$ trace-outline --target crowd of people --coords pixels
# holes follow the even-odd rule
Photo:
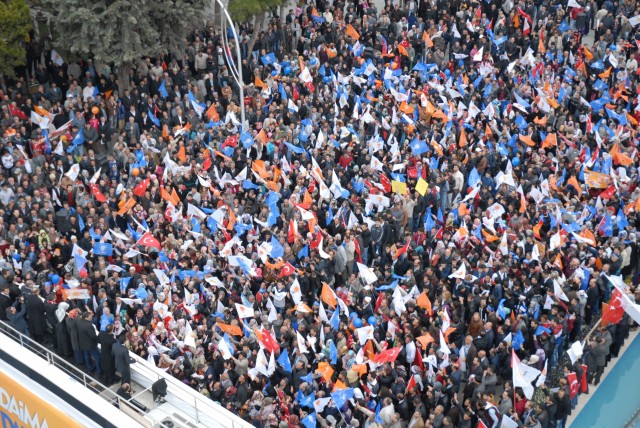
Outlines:
[[[316,1],[271,16],[251,48],[252,25],[239,25],[244,100],[234,77],[235,50],[215,28],[198,29],[159,58],[140,58],[130,75],[128,88],[119,88],[114,68],[87,59],[69,65],[53,50],[28,81],[20,77],[1,90],[0,260],[0,319],[100,376],[109,385],[118,380],[130,391],[127,350],[141,356],[257,427],[564,427],[578,395],[599,382],[605,366],[618,352],[638,318],[634,304],[640,297],[638,128],[639,112],[637,7],[634,1],[432,1],[389,3],[381,10],[366,1]]]

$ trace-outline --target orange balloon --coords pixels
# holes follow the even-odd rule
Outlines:
[[[95,115],[99,114],[100,110],[97,106],[92,107],[92,110],[91,110],[94,115]]]
[[[140,172],[139,168],[133,168],[132,171],[132,175],[134,176],[138,176]]]

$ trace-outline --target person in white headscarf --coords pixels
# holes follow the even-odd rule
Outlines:
[[[59,355],[69,357],[73,355],[73,352],[70,335],[65,320],[68,316],[67,311],[70,305],[66,302],[59,303],[55,313],[58,322],[56,326],[56,350]]]

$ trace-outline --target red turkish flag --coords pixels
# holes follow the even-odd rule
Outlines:
[[[293,85],[292,92],[292,96],[295,101],[297,101],[299,98],[299,92],[297,88],[297,85]]]
[[[377,364],[388,363],[394,362],[396,360],[402,349],[402,347],[397,347],[395,348],[387,349],[374,356],[372,360]]]
[[[202,167],[206,172],[212,165],[212,163],[211,156],[209,156],[203,161]]]
[[[602,306],[603,313],[602,318],[602,322],[604,326],[611,324],[615,324],[619,323],[623,316],[625,312],[622,306],[622,296],[620,291],[616,287],[612,294],[609,304],[603,303]]]
[[[580,392],[583,393],[588,393],[588,385],[586,373],[587,373],[587,367],[585,364],[581,364],[583,371],[581,378],[580,385]]]
[[[163,249],[160,243],[150,232],[146,232],[140,239],[138,242],[139,245],[143,245],[143,246],[156,248],[159,250]]]
[[[409,245],[411,241],[411,239],[409,239],[409,240],[403,247],[399,248],[393,256],[394,261],[395,260],[408,251]]]
[[[283,267],[281,271],[280,270],[279,278],[283,278],[283,277],[292,275],[295,271],[295,269],[288,261]]]
[[[616,192],[616,190],[615,186],[611,185],[600,194],[600,196],[601,198],[609,200]]]
[[[414,389],[417,385],[416,381],[415,380],[415,375],[412,375],[409,381],[408,381],[405,393],[406,393]]]
[[[385,193],[387,193],[391,192],[392,188],[392,187],[391,183],[389,179],[384,173],[380,173],[380,175],[379,176],[381,185],[384,187]]]
[[[295,224],[293,219],[289,221],[288,236],[288,243],[294,243],[295,241],[296,233],[296,229]]]
[[[384,298],[384,295],[382,291],[380,291],[378,296],[376,300],[375,307],[375,311],[377,311],[382,303]]]
[[[99,202],[106,202],[106,198],[101,192],[97,184],[93,183],[91,185],[90,183],[90,188],[92,196]]]
[[[354,242],[355,250],[355,258],[358,263],[362,263],[361,251],[360,247],[359,242],[356,238],[352,241]]]
[[[579,390],[579,384],[576,373],[574,372],[570,372],[572,373],[567,374],[566,378],[570,387],[570,398],[572,399],[578,394]]]
[[[146,178],[148,179],[143,180],[134,188],[133,193],[136,196],[142,197],[145,193],[150,183],[150,178]]]
[[[310,242],[310,247],[311,249],[315,249],[319,247],[319,246],[322,241],[322,233],[320,232],[318,232],[315,238],[315,239]]]
[[[270,331],[263,328],[262,333],[262,342],[265,348],[268,352],[272,352],[275,353],[279,352],[280,348],[276,339],[272,336]]]

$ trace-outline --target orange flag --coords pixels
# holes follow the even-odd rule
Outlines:
[[[217,112],[215,104],[212,103],[211,105],[205,114],[208,119],[217,122],[220,120],[218,112]]]
[[[109,100],[109,99],[111,96],[113,92],[113,90],[110,90],[106,91],[104,95],[105,95],[105,100]]]
[[[34,111],[39,115],[42,116],[48,116],[49,114],[49,112],[45,109],[39,106],[33,106]]]
[[[574,176],[573,176],[567,181],[567,185],[571,185],[575,190],[580,191],[581,191],[581,187],[576,177]]]
[[[265,168],[264,163],[264,161],[260,160],[256,160],[252,162],[252,170],[256,172],[260,177],[264,179],[268,177],[268,173]]]
[[[561,259],[560,254],[557,254],[557,255],[554,261],[554,267],[555,265],[558,269],[562,270],[563,268],[562,260]]]
[[[520,135],[519,134],[519,139],[528,145],[528,146],[533,147],[536,145],[535,143],[530,136]]]
[[[256,76],[254,85],[257,87],[262,88],[260,89],[265,89],[266,85],[260,78]]]
[[[604,72],[597,75],[602,79],[605,79],[609,77],[611,73],[612,67],[610,67]]]
[[[231,207],[227,205],[229,218],[228,221],[227,226],[227,230],[231,231],[232,229],[233,231],[234,227],[236,220],[236,216]]]
[[[524,213],[526,211],[527,205],[526,199],[523,194],[520,194],[520,206],[519,211],[520,213]]]
[[[335,308],[337,304],[337,300],[335,295],[333,291],[332,291],[327,283],[323,283],[323,287],[321,293],[321,299],[326,303],[332,307]]]
[[[317,373],[321,374],[323,378],[327,383],[331,383],[331,378],[334,372],[333,368],[331,367],[329,362],[319,362],[318,365],[316,372]]]
[[[313,202],[313,200],[311,196],[308,191],[307,189],[305,192],[305,194],[303,200],[303,204],[310,206]]]
[[[458,214],[459,216],[463,216],[469,214],[469,211],[467,206],[465,203],[461,203],[458,207]]]
[[[541,126],[546,126],[547,121],[547,117],[545,116],[544,116],[541,118],[536,117],[534,120],[534,123]]]
[[[359,33],[357,32],[351,24],[348,24],[345,31],[345,34],[350,37],[356,40],[358,40],[360,37]]]
[[[186,150],[184,146],[181,146],[177,154],[177,158],[183,163],[186,163],[187,159],[186,158]]]
[[[431,302],[426,293],[426,291],[423,291],[418,297],[416,301],[417,305],[422,308],[426,310],[429,315],[429,316],[433,315],[433,311]]]
[[[611,183],[611,176],[607,174],[603,174],[598,172],[592,171],[588,171],[584,171],[585,182],[588,187],[595,188],[607,188]]]
[[[489,125],[490,124],[486,124],[485,129],[485,136],[487,136],[488,137],[493,135],[493,133]]]
[[[278,270],[286,263],[281,259],[276,263],[271,263],[267,260],[266,259],[264,263],[267,268],[274,270]]]
[[[118,212],[118,215],[124,215],[135,206],[137,202],[134,198],[130,198],[129,200],[124,203]]]
[[[160,191],[161,197],[165,200],[169,202],[173,205],[176,206],[179,204],[180,200],[175,189],[172,189],[172,193],[170,194],[163,188],[161,188]]]
[[[462,128],[460,132],[459,145],[461,147],[465,147],[468,143],[466,132]]]
[[[555,109],[559,107],[559,104],[554,98],[550,97],[546,97],[546,99],[549,105]]]
[[[359,364],[355,364],[351,366],[351,370],[359,374],[360,377],[366,375],[367,373],[367,366],[366,364],[362,364],[358,365]]]
[[[266,145],[268,142],[268,137],[265,132],[263,128],[258,134],[256,137],[256,140],[260,142],[264,145]]]
[[[533,227],[533,231],[534,237],[539,238],[537,239],[542,239],[540,233],[541,228],[543,224],[543,223],[541,220],[539,223],[534,226]]]
[[[398,45],[397,48],[399,53],[407,57],[409,56],[409,55],[405,47],[401,45]]]
[[[549,147],[553,146],[557,146],[557,137],[555,133],[548,133],[546,137],[541,146],[543,149]]]
[[[587,60],[591,61],[594,57],[592,53],[590,51],[586,46],[583,46],[583,51],[584,55],[587,59]]]
[[[238,336],[243,336],[243,334],[242,330],[239,326],[227,324],[219,322],[216,324],[225,332],[231,335]]]
[[[333,387],[332,392],[334,392],[340,390],[347,389],[347,386],[341,380],[337,380]]]
[[[417,339],[420,343],[422,345],[422,349],[425,350],[430,343],[434,342],[434,340],[432,336],[428,333],[427,334],[419,337],[417,337]]]
[[[425,42],[427,47],[430,48],[434,46],[434,44],[431,39],[429,35],[425,30],[423,33],[423,35],[422,40]]]
[[[168,138],[169,136],[169,132],[168,127],[165,123],[162,128],[162,137],[164,138]]]
[[[596,239],[594,235],[590,230],[586,229],[580,233],[579,236],[590,241],[588,244],[595,247],[596,243]]]
[[[485,238],[489,244],[490,243],[493,242],[499,239],[497,236],[491,234],[483,229],[482,228],[482,233]]]

